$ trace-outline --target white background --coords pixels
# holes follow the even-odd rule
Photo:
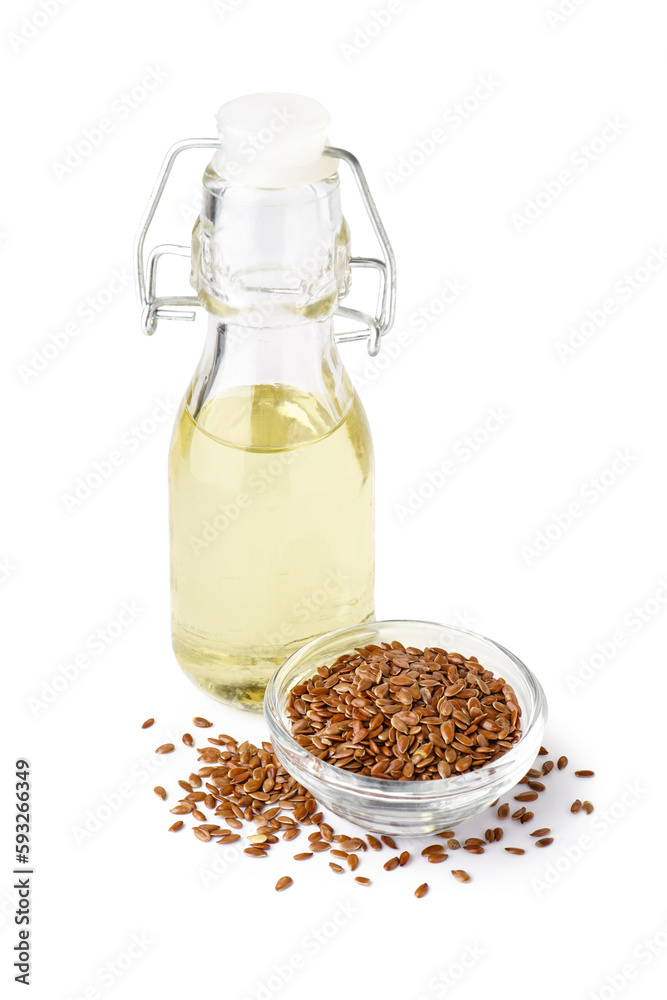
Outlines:
[[[7,811],[0,844],[1,977],[19,997],[26,991],[13,983],[13,763],[27,756],[33,773],[33,996],[40,998],[179,996],[199,992],[227,998],[339,996],[425,997],[658,998],[667,970],[664,850],[664,655],[666,590],[664,432],[666,265],[664,97],[667,78],[662,10],[651,0],[562,0],[523,0],[405,0],[374,21],[388,3],[249,0],[185,3],[163,0],[56,3],[10,0],[1,11],[5,149],[2,162],[3,367],[2,607],[4,630],[2,803]],[[208,702],[181,674],[170,650],[166,462],[172,415],[136,430],[146,419],[173,409],[187,384],[202,345],[201,325],[163,324],[153,340],[142,337],[131,277],[133,235],[166,148],[180,137],[212,134],[215,109],[236,95],[263,90],[292,90],[318,97],[333,113],[331,140],[361,157],[400,266],[398,316],[382,359],[369,366],[362,344],[343,349],[373,427],[377,461],[377,614],[463,623],[506,644],[540,676],[551,706],[546,745],[573,763],[553,780],[535,819],[556,831],[553,847],[514,858],[500,849],[460,860],[474,878],[466,887],[420,858],[390,875],[379,868],[389,853],[362,858],[372,889],[329,872],[324,856],[298,866],[290,857],[304,840],[278,845],[268,862],[242,857],[205,884],[218,847],[165,831],[173,818],[150,790],[158,781],[170,790],[191,768],[189,751],[158,759],[151,751],[201,713],[240,737],[264,738],[263,721]],[[151,242],[188,242],[205,156],[191,153],[175,174]],[[87,499],[68,508],[66,497],[118,448],[124,461]],[[357,253],[375,252],[354,188],[346,179],[346,209]],[[134,620],[99,654],[92,646],[96,629],[111,630],[124,602],[135,608]],[[103,117],[112,128],[77,165],[58,167]],[[583,792],[597,804],[592,817],[570,815],[568,804]],[[457,469],[437,491],[423,485],[448,459]],[[527,845],[528,829],[511,824],[505,842]],[[464,289],[446,309],[438,301],[448,282]],[[500,430],[483,431],[490,408],[504,413]],[[296,955],[302,966],[284,985],[279,972]],[[597,771],[584,790],[571,765]],[[288,893],[272,891],[278,875],[296,878]],[[187,291],[187,271],[175,269],[171,287]],[[129,97],[151,70],[155,88]],[[479,443],[469,461],[461,442],[468,433]],[[126,958],[134,934],[150,943]],[[412,890],[426,879],[432,891],[417,901]],[[461,833],[471,836],[489,824],[483,817]]]

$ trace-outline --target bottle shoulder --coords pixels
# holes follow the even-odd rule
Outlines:
[[[174,440],[201,437],[245,451],[276,452],[306,447],[334,434],[344,425],[359,447],[372,448],[368,422],[361,400],[352,386],[342,407],[327,393],[311,392],[290,385],[265,384],[239,387],[207,400],[195,416],[190,407],[191,390],[186,395],[177,416]]]

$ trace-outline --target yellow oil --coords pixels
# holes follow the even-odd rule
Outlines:
[[[169,458],[172,610],[172,637],[176,658],[192,680],[217,699],[251,708],[260,708],[265,684],[278,665],[307,640],[326,631],[373,618],[374,605],[373,457],[367,418],[355,393],[342,420],[332,416],[328,398],[283,385],[262,385],[239,389],[207,402],[194,420],[184,402],[176,424]]]

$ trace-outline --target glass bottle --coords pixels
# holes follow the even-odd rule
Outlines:
[[[203,354],[178,412],[169,457],[172,622],[173,649],[185,673],[212,697],[248,708],[260,708],[267,680],[284,659],[312,637],[374,617],[373,450],[365,412],[340,359],[332,319],[349,287],[350,235],[341,210],[337,159],[325,149],[328,115],[318,103],[291,95],[257,95],[225,104],[217,116],[221,143],[204,174],[202,210],[192,235],[191,282],[209,317]]]

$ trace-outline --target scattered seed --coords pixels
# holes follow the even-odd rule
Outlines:
[[[464,870],[460,870],[452,869],[451,873],[454,878],[458,881],[462,883],[467,883],[471,881],[470,875]]]
[[[355,877],[354,881],[362,885],[366,886],[370,884],[370,879],[365,877]]]
[[[350,852],[361,850],[365,850],[365,843],[358,838],[350,838],[348,837],[339,842],[341,849]]]
[[[574,772],[576,777],[590,777],[594,776],[595,772],[591,770],[577,770]]]
[[[242,850],[250,857],[267,857],[272,844],[298,837],[305,826],[311,826],[308,850],[295,854],[293,860],[307,860],[317,853],[329,851],[338,861],[329,861],[330,869],[338,874],[358,869],[360,850],[382,851],[384,844],[398,852],[382,866],[388,872],[411,861],[410,851],[399,852],[393,836],[366,834],[365,839],[337,833],[325,822],[314,798],[283,769],[269,742],[258,747],[222,734],[197,750],[200,769],[177,782],[185,796],[169,811],[178,815],[191,815],[198,825],[191,828],[197,840],[227,845],[240,839],[239,831],[249,822],[256,827],[245,835],[248,846]],[[485,706],[483,686],[480,695],[470,695],[474,676],[489,673],[479,668],[457,682],[454,667],[462,657],[444,662],[441,672],[430,666],[431,673],[444,673],[451,691],[440,706],[455,729],[450,743],[437,739],[440,727],[424,721],[415,707],[433,700],[433,682],[419,685],[423,700],[409,690],[419,672],[418,668],[403,682],[404,671],[412,664],[413,651],[403,651],[407,659],[404,665],[396,646],[381,649],[389,654],[386,671],[377,667],[383,656],[374,656],[371,686],[385,685],[386,705],[394,698],[390,743],[377,740],[385,716],[355,715],[354,735],[361,719],[383,751],[377,753],[387,772],[383,778],[407,776],[389,766],[393,759],[387,749],[399,748],[401,768],[410,763],[410,778],[425,779],[429,772],[420,764],[427,759],[457,764],[493,743],[513,742],[494,735],[493,727],[479,730],[484,738],[476,751],[469,734],[476,731],[476,718],[490,719],[489,713],[475,714],[476,701]],[[448,857],[445,848],[481,855],[490,844],[503,839],[502,827],[488,828],[482,837],[468,837],[462,846],[452,830],[444,830],[436,835],[447,843],[432,844],[420,851],[430,864],[443,863]],[[548,759],[541,768],[531,768],[519,783],[528,787],[513,798],[520,803],[534,802],[546,786],[538,778],[557,766],[560,771],[567,766],[567,758],[559,757],[556,765]],[[543,827],[530,832],[539,848],[553,844],[550,828]],[[363,773],[367,773],[353,762],[363,759],[358,739],[344,763]],[[497,800],[490,805],[504,821],[511,813],[511,804]],[[524,824],[534,819],[534,814],[521,806],[510,815]],[[571,812],[594,812],[593,803],[576,799],[571,805]],[[481,683],[490,689],[489,699],[500,702],[498,682],[484,678]],[[318,675],[320,681],[315,700],[322,697],[323,680],[331,680],[333,668],[324,667]],[[324,745],[340,748],[350,736],[327,740]],[[452,874],[461,881],[470,881],[468,873],[455,869]],[[168,827],[171,833],[184,828],[182,818]],[[193,723],[203,729],[212,725],[206,719],[194,719]],[[275,888],[287,888],[293,880],[286,875]],[[162,786],[155,786],[154,793],[164,800],[168,795]],[[363,696],[369,688],[362,677],[356,677]],[[156,753],[172,753],[173,744],[163,744]],[[521,848],[507,847],[505,852],[518,855],[527,853]],[[185,732],[182,743],[194,747],[193,736]],[[574,772],[579,777],[594,776],[590,770]],[[422,896],[429,890],[426,882],[416,890]],[[369,878],[354,877],[362,885],[372,884]],[[493,751],[481,755],[485,764],[493,757]],[[392,725],[395,717],[406,725],[406,729]],[[206,809],[217,822],[207,823]],[[369,656],[380,646],[361,651]],[[416,738],[415,728],[423,730],[423,738]],[[431,659],[443,652],[430,650]],[[453,708],[461,691],[460,707]],[[338,703],[332,694],[330,708]],[[323,689],[331,693],[333,683]],[[322,724],[337,726],[339,721]]]
[[[150,728],[154,723],[154,718],[148,718],[142,723],[141,728],[144,729]]]
[[[414,895],[418,898],[425,896],[428,891],[428,883],[423,883],[414,891]]]
[[[202,717],[195,717],[192,721],[195,726],[201,728],[208,728],[212,726],[211,722]]]
[[[548,750],[546,750],[542,745],[538,751],[538,755],[543,756],[548,755]]]
[[[280,878],[277,882],[275,886],[276,891],[282,891],[290,887],[293,883],[292,877],[285,876]]]
[[[426,857],[439,854],[443,854],[445,849],[443,845],[438,844],[434,844],[426,847],[421,851],[421,855]]]

